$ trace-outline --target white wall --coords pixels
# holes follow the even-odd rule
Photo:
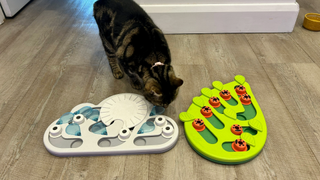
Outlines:
[[[143,5],[158,5],[177,4],[245,4],[250,3],[248,4],[267,3],[294,3],[297,1],[295,0],[135,0],[138,4]]]

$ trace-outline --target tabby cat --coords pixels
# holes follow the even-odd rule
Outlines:
[[[165,38],[161,30],[156,26],[152,20],[142,8],[132,0],[99,0],[94,3],[94,17],[99,28],[99,32],[102,43],[110,64],[114,78],[121,79],[124,75],[123,70],[130,78],[131,86],[136,89],[143,89],[143,93],[146,99],[155,105],[166,107],[176,98],[180,87],[183,83],[182,79],[176,77],[171,63],[170,51]]]

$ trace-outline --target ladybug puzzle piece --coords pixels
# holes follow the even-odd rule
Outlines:
[[[240,97],[240,102],[241,100],[242,104],[247,105],[251,104],[251,96],[247,94],[242,94]]]
[[[210,105],[215,108],[216,108],[220,107],[221,103],[220,105],[220,99],[219,98],[214,96],[215,97],[211,97],[209,101]]]
[[[243,85],[239,85],[235,87],[237,88],[235,89],[237,94],[240,95],[245,94],[246,93],[246,89]]]
[[[238,135],[242,134],[243,131],[241,126],[237,124],[233,124],[235,125],[232,125],[231,130],[232,133],[236,135]]]
[[[211,117],[212,115],[212,111],[210,107],[208,106],[203,106],[201,110],[202,115],[207,118]]]
[[[223,90],[218,94],[225,100],[230,100],[231,99],[231,95],[229,90]]]
[[[201,96],[193,98],[193,102],[188,109],[187,112],[182,112],[179,116],[180,120],[184,122],[184,126],[186,137],[191,147],[199,154],[203,157],[211,161],[223,164],[239,164],[247,162],[255,158],[262,150],[266,141],[267,135],[267,126],[262,112],[251,90],[250,86],[241,75],[235,76],[235,81],[225,84],[215,80],[212,84],[214,89],[204,88],[201,89]]]
[[[247,151],[248,147],[247,149],[247,145],[245,141],[241,139],[236,139],[232,144],[232,149],[237,152],[242,151]]]
[[[198,131],[202,131],[206,128],[205,127],[204,123],[202,119],[196,119],[192,122],[194,123],[192,124],[194,128]]]

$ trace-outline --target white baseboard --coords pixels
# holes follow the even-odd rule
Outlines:
[[[167,34],[192,33],[265,33],[288,32],[292,32],[298,15],[299,9],[298,3],[268,3],[262,4],[183,4],[153,5],[145,5],[141,4],[141,6],[151,17],[158,26]]]

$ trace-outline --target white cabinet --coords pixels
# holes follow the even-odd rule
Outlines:
[[[5,17],[1,9],[0,10],[0,26],[4,21]]]
[[[1,5],[3,10],[4,10],[4,12],[7,17],[11,17],[13,16],[29,2],[31,0],[0,0]]]

